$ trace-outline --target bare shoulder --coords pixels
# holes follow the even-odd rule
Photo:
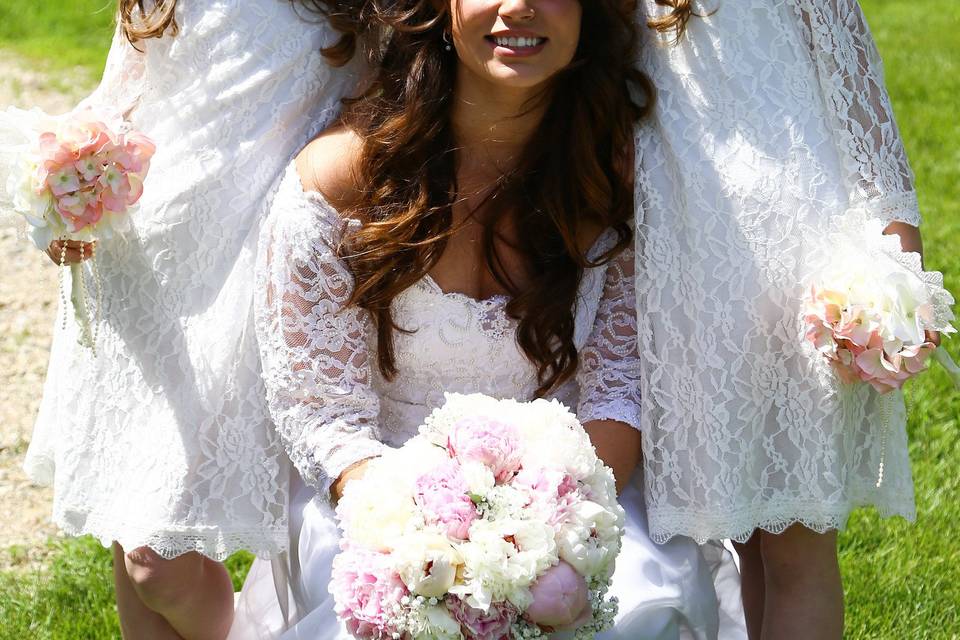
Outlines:
[[[356,170],[362,151],[362,141],[354,131],[342,125],[338,125],[323,132],[305,147],[296,158],[296,165],[304,190],[320,192],[334,208],[341,210],[356,202],[359,192]]]

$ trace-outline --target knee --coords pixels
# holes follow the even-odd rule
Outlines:
[[[161,612],[177,606],[190,595],[190,586],[194,584],[202,572],[203,557],[198,554],[191,553],[172,559],[166,559],[147,547],[142,547],[126,553],[124,557],[127,573],[136,592],[145,605],[156,611]]]
[[[765,578],[768,585],[774,588],[790,588],[805,589],[812,584],[822,584],[825,578],[832,578],[839,573],[837,557],[837,536],[835,531],[820,534],[800,525],[793,525],[780,534],[763,533],[760,548]]]

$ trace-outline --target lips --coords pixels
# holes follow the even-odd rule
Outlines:
[[[502,58],[523,58],[537,55],[541,52],[547,43],[549,39],[528,31],[505,31],[484,36],[488,43],[493,49],[495,56]]]

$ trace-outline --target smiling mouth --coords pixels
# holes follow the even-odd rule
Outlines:
[[[497,36],[487,35],[486,39],[497,46],[515,50],[532,49],[539,47],[547,42],[547,38],[533,37],[517,37]]]

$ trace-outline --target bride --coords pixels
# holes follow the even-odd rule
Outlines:
[[[640,457],[637,332],[633,273],[631,155],[634,125],[644,114],[651,97],[647,80],[632,68],[636,35],[629,7],[618,0],[447,0],[396,0],[379,12],[391,28],[380,68],[369,91],[345,111],[341,123],[312,142],[288,169],[261,237],[256,323],[272,417],[305,484],[295,485],[291,498],[290,551],[286,560],[254,563],[240,600],[231,638],[350,638],[337,619],[327,588],[339,538],[332,506],[347,483],[363,474],[365,463],[388,447],[404,444],[446,392],[475,392],[524,400],[551,396],[576,409],[600,456],[613,469],[627,514],[627,530],[613,585],[622,609],[610,638],[744,637],[735,606],[739,593],[728,562],[718,561],[714,575],[700,547],[682,537],[658,547],[647,536],[640,474],[633,474]],[[723,614],[714,580],[724,575],[733,610]]]

